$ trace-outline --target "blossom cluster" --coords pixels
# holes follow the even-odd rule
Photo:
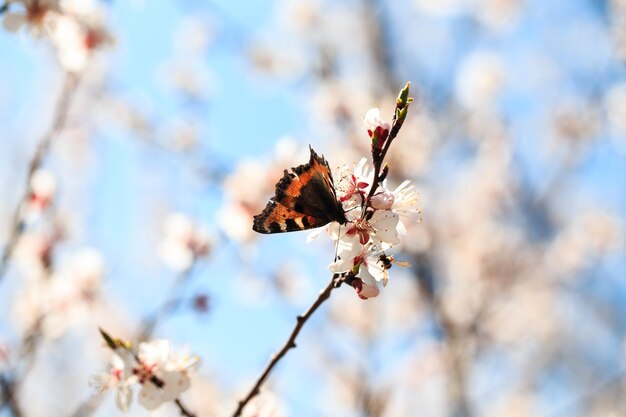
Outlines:
[[[386,253],[391,247],[400,243],[402,236],[407,233],[402,219],[415,219],[419,214],[417,192],[414,186],[408,179],[392,190],[387,183],[388,167],[383,165],[385,155],[406,116],[406,109],[411,100],[408,96],[408,84],[398,98],[394,119],[392,124],[383,121],[377,108],[369,110],[364,119],[368,133],[372,141],[373,171],[369,169],[366,159],[362,159],[356,166],[353,172],[344,172],[339,178],[336,189],[338,198],[341,202],[348,221],[346,228],[334,222],[329,228],[331,238],[337,242],[337,259],[328,266],[333,273],[346,274],[351,278],[348,282],[355,288],[360,298],[365,299],[375,297],[379,294],[378,282],[386,285],[389,278],[389,270],[393,264],[406,267],[406,262],[399,262]]]
[[[104,23],[104,7],[96,0],[7,0],[1,9],[2,26],[9,32],[25,32],[36,38],[48,38],[54,47],[59,62],[68,72],[79,72],[85,67],[92,52],[105,45],[112,43],[112,38]]]
[[[120,410],[127,411],[132,403],[134,387],[139,386],[137,401],[148,410],[154,410],[164,403],[177,400],[180,395],[190,387],[190,374],[199,367],[200,361],[198,356],[190,355],[186,352],[176,352],[172,350],[171,343],[167,340],[157,340],[140,343],[136,349],[126,342],[111,338],[107,333],[101,330],[102,335],[114,353],[112,359],[109,372],[92,377],[90,382],[101,394],[110,389],[115,390],[115,398],[116,404]]]

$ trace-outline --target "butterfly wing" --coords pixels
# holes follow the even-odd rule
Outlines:
[[[325,219],[309,215],[290,209],[290,208],[271,200],[261,214],[254,216],[253,230],[265,234],[287,232],[305,230],[323,226],[330,222]]]
[[[283,176],[276,185],[275,195],[265,208],[262,213],[254,217],[253,230],[262,233],[276,233],[303,230],[319,227],[334,221],[345,223],[346,219],[340,202],[337,201],[330,169],[328,164],[323,157],[318,156],[312,148],[310,148],[311,155],[308,163],[293,168],[291,173],[285,170]]]

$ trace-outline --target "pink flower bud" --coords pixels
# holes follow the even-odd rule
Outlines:
[[[390,124],[382,121],[380,117],[380,110],[377,108],[373,108],[368,111],[364,117],[364,122],[367,128],[369,136],[371,137],[373,142],[373,146],[381,148],[388,136],[390,128]]]
[[[30,181],[30,185],[29,206],[40,211],[44,210],[48,207],[52,200],[56,191],[56,180],[53,174],[48,171],[40,169],[34,172]]]
[[[376,209],[386,210],[390,210],[393,206],[395,199],[393,193],[385,191],[385,192],[378,193],[370,198],[370,206]]]
[[[379,295],[379,288],[375,285],[370,285],[366,284],[360,279],[356,277],[351,284],[355,289],[359,298],[365,300],[369,298],[373,298]]]

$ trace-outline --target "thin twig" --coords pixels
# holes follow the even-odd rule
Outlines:
[[[270,361],[249,392],[243,400],[239,401],[238,406],[232,417],[237,417],[241,415],[246,405],[256,396],[260,393],[260,388],[272,371],[273,369],[286,354],[291,349],[296,347],[296,338],[307,321],[313,314],[330,296],[333,289],[339,287],[347,278],[334,275],[315,301],[304,314],[297,316],[296,324],[287,340],[280,350],[271,357]]]
[[[31,192],[31,181],[34,173],[40,168],[50,149],[52,141],[62,130],[66,122],[71,102],[76,92],[79,81],[79,76],[75,74],[67,73],[63,88],[55,109],[55,113],[52,125],[40,140],[33,156],[29,163],[24,193],[16,207],[12,217],[10,233],[0,259],[0,282],[5,274],[12,255],[18,241],[23,231],[22,212],[23,207]]]
[[[379,150],[373,146],[372,149],[372,159],[374,166],[373,182],[366,198],[362,200],[362,206],[365,204],[369,205],[370,200],[374,195],[379,186],[384,180],[387,174],[383,166],[384,159],[389,149],[391,144],[397,135],[405,119],[399,119],[396,117],[399,106],[397,104],[396,110],[388,136],[381,150]],[[373,211],[363,210],[361,215],[361,219],[370,219],[373,214]],[[407,87],[410,85],[407,82]]]
[[[23,417],[24,415],[18,402],[15,395],[15,384],[11,381],[0,375],[0,391],[2,394],[2,404],[0,404],[0,411],[4,405],[8,407],[13,417]]]
[[[181,400],[177,398],[174,402],[178,407],[180,411],[182,416],[191,417],[196,417],[196,415],[187,409],[184,404],[182,404]]]

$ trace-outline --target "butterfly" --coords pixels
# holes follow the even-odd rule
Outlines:
[[[337,198],[330,168],[323,156],[319,157],[310,145],[310,159],[308,163],[292,168],[292,173],[285,170],[283,176],[276,185],[275,196],[271,198],[262,213],[254,216],[253,231],[265,234],[278,233],[305,230],[320,227],[334,221],[344,224],[348,222],[341,203]]]

